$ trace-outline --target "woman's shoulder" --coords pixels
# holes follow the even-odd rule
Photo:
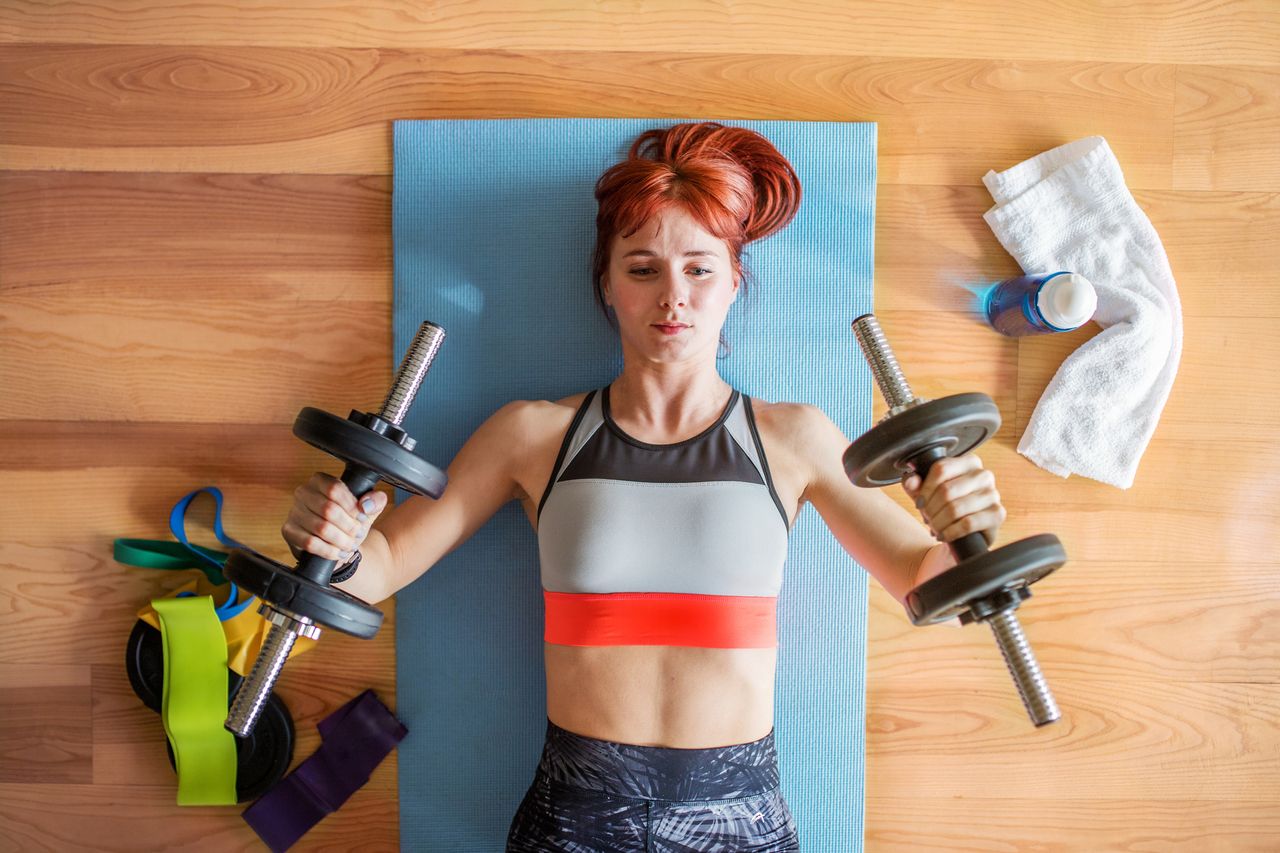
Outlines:
[[[544,431],[554,432],[563,432],[591,391],[584,391],[554,400],[542,399],[520,399],[511,401],[501,407],[494,414],[494,419],[503,422],[509,431],[528,437]]]
[[[554,401],[547,400],[536,402],[548,403],[555,406],[566,408],[576,411],[581,405],[592,391],[588,390],[564,397]]]
[[[759,400],[753,397],[751,403],[757,425],[763,441],[768,445],[792,452],[796,458],[811,461],[814,453],[828,453],[829,448],[843,440],[844,445],[848,444],[840,429],[821,406],[805,402]]]
[[[762,424],[766,422],[790,432],[801,426],[821,413],[821,409],[811,404],[782,400],[772,401],[749,395],[743,395],[749,397],[751,410],[757,422]]]

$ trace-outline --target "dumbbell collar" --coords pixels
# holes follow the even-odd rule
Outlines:
[[[373,413],[368,413],[353,409],[348,416],[349,420],[393,440],[407,451],[414,451],[417,441],[398,426]]]
[[[264,602],[259,606],[258,613],[271,624],[292,631],[297,634],[314,640],[318,639],[321,633],[320,627],[307,617],[295,614],[283,608],[273,606]]]
[[[888,410],[886,414],[877,421],[877,425],[884,423],[899,414],[926,403],[930,402],[930,398],[915,397],[906,404],[894,406]]]
[[[993,595],[968,602],[968,610],[960,614],[959,619],[962,625],[985,621],[998,613],[1016,610],[1021,603],[1032,596],[1032,591],[1027,587],[1023,586],[1010,589],[1003,590]]]

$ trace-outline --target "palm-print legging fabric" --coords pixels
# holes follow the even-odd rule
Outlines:
[[[689,749],[641,746],[590,738],[563,729],[548,721],[544,747],[534,778],[511,823],[506,846],[507,853],[541,851],[674,853],[678,851],[799,851],[795,821],[782,795],[773,731],[755,742],[721,747]]]

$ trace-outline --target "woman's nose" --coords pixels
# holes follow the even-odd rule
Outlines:
[[[660,299],[662,305],[669,307],[673,305],[685,305],[687,298],[686,288],[679,276],[667,276],[664,281]]]

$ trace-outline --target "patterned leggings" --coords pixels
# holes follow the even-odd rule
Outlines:
[[[693,749],[640,746],[590,738],[563,729],[548,721],[546,740],[533,780],[511,823],[505,853],[541,853],[545,851],[573,851],[577,853],[683,853],[697,851],[764,851],[775,853],[800,850],[795,822],[781,792],[773,732],[754,742],[729,746]]]

